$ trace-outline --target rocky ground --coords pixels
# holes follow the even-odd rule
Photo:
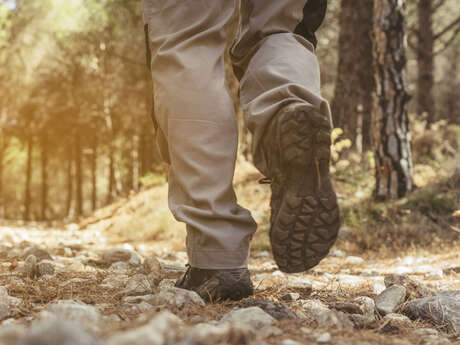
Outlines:
[[[380,260],[377,252],[361,257],[351,256],[337,249],[316,268],[305,274],[286,275],[278,270],[267,251],[252,252],[250,266],[256,289],[255,297],[236,303],[225,302],[206,305],[197,294],[172,287],[174,280],[183,272],[186,261],[185,253],[173,251],[158,243],[131,245],[111,239],[107,232],[89,228],[82,230],[75,225],[60,230],[24,226],[0,226],[0,345],[132,345],[265,344],[295,345],[300,344],[460,344],[460,252],[456,250],[440,255],[422,255]]]

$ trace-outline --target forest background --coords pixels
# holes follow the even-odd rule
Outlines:
[[[72,221],[141,190],[165,183],[165,170],[155,151],[153,126],[150,117],[152,102],[151,78],[146,66],[146,53],[140,1],[122,0],[32,0],[24,1],[0,0],[0,218],[40,221]],[[412,150],[414,185],[419,187],[437,180],[446,162],[455,160],[459,141],[460,109],[460,38],[459,3],[455,0],[408,0],[403,8],[398,9],[401,18],[399,55],[402,86],[396,91],[402,94],[403,117],[409,115],[411,132],[404,133]],[[378,197],[375,186],[375,159],[378,155],[376,127],[372,131],[372,121],[383,115],[378,111],[379,81],[377,56],[380,42],[378,16],[383,15],[372,0],[330,1],[326,20],[317,34],[319,40],[317,52],[321,66],[323,96],[330,100],[335,122],[332,170],[335,180],[344,181],[355,188],[354,193],[368,193],[368,197]],[[244,129],[237,93],[238,84],[227,63],[228,79],[240,123],[240,160],[252,160],[249,153],[250,136]],[[383,199],[404,196],[414,188],[410,187],[397,195],[385,194]],[[443,210],[448,213],[455,209],[455,199]],[[234,31],[236,16],[228,31]]]

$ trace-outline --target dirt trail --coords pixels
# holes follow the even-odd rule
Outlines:
[[[445,324],[435,324],[422,320],[396,320],[385,318],[377,309],[366,321],[363,306],[356,298],[366,296],[373,299],[385,290],[385,276],[389,274],[407,274],[424,289],[433,293],[448,290],[460,290],[460,252],[454,251],[440,255],[425,255],[386,259],[380,259],[369,254],[364,257],[347,256],[344,252],[336,250],[317,267],[306,274],[286,275],[278,270],[267,251],[251,253],[250,266],[256,290],[255,299],[236,303],[219,303],[205,306],[192,302],[179,305],[155,299],[161,292],[157,285],[166,286],[181,273],[186,262],[186,253],[173,251],[163,243],[121,244],[119,238],[111,238],[108,232],[89,227],[83,231],[72,225],[64,229],[52,229],[29,226],[0,226],[0,285],[6,288],[10,306],[8,315],[4,315],[0,324],[0,345],[2,340],[2,327],[16,324],[29,326],[53,314],[53,303],[70,300],[81,302],[86,306],[93,306],[98,318],[97,327],[90,330],[104,341],[116,330],[127,332],[136,328],[161,310],[170,310],[189,326],[202,322],[214,324],[235,307],[259,306],[271,315],[281,315],[276,322],[244,341],[256,344],[294,344],[321,343],[344,344],[447,344],[456,342],[456,338]],[[33,276],[27,271],[31,253],[37,257],[42,271]],[[107,259],[107,250],[114,247],[125,248],[121,253],[135,254]],[[160,272],[145,263],[154,261],[157,257],[163,268]],[[283,303],[285,307],[278,305],[266,306],[262,300]],[[424,297],[412,295],[413,287],[407,287],[407,298]],[[150,285],[142,288],[143,276]],[[236,343],[227,339],[224,343]],[[34,246],[44,250],[39,252]],[[53,272],[47,271],[51,267]]]

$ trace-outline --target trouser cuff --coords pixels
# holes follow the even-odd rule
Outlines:
[[[243,249],[236,251],[229,251],[221,250],[215,249],[217,250],[188,250],[189,263],[191,267],[203,269],[228,269],[247,268],[248,262],[249,249]]]

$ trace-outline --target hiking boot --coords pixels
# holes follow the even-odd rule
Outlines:
[[[330,148],[331,142],[330,136],[331,126],[328,119],[318,111],[307,105],[295,104],[282,109],[271,122],[263,143],[263,153],[267,162],[272,187],[270,240],[275,261],[281,270],[288,273],[303,272],[315,266],[325,257],[336,240],[340,224],[339,212],[336,195],[332,186],[329,175]]]
[[[254,293],[249,271],[247,268],[237,269],[218,270],[204,269],[200,269],[189,266],[183,277],[176,282],[175,286],[179,288],[196,291],[206,302],[216,302],[222,300],[232,300],[237,301],[252,295]]]

